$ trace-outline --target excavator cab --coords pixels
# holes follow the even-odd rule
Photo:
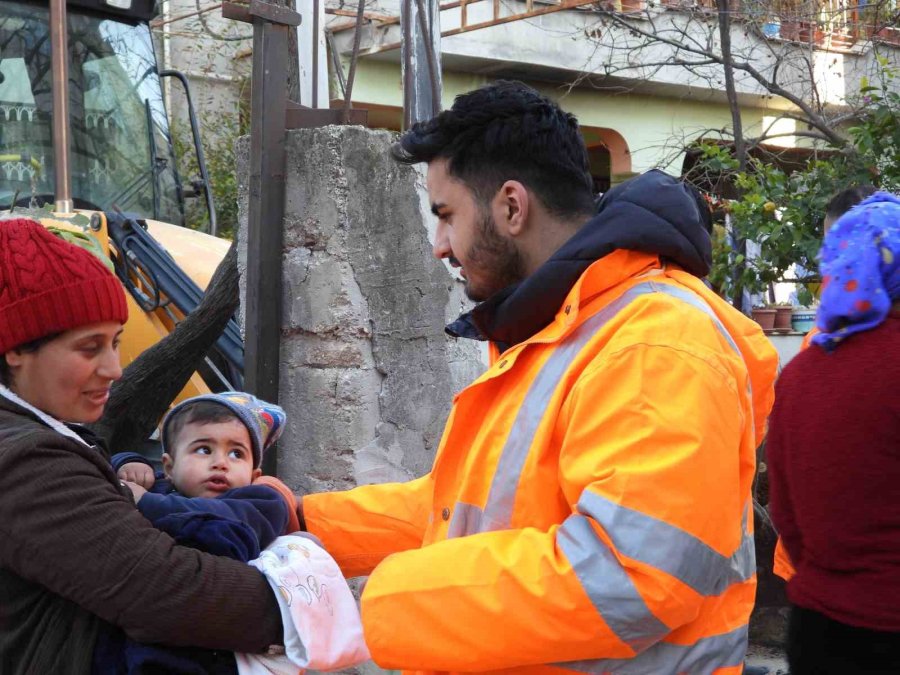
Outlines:
[[[123,11],[100,1],[68,3],[68,86],[70,119],[69,169],[72,179],[72,193],[76,208],[106,211],[117,209],[172,224],[184,225],[184,206],[149,23],[149,2]],[[52,129],[53,109],[49,3],[16,0],[4,2],[0,14],[0,206],[53,203],[55,172]],[[116,0],[116,4],[123,5],[129,0]]]
[[[64,20],[55,20],[50,4],[60,0],[3,0],[0,4],[0,211],[25,209],[44,224],[88,233],[114,261],[116,272],[129,292],[130,314],[122,345],[123,366],[170,332],[199,303],[211,275],[228,250],[229,242],[185,228],[184,191],[178,174],[162,85],[163,74],[159,71],[149,23],[157,11],[156,0],[71,0],[62,4]],[[243,345],[237,324],[232,320],[215,348],[178,398],[243,386]],[[59,29],[54,37],[54,24],[66,24],[66,61],[60,64]],[[60,209],[60,172],[67,172],[68,209]],[[194,114],[190,114],[200,164],[202,156]],[[206,190],[211,222],[215,217],[207,182],[198,181]],[[57,123],[67,116],[68,124],[63,136]],[[67,140],[64,153],[55,144],[61,136]]]

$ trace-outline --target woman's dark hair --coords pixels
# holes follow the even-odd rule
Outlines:
[[[587,151],[575,116],[561,110],[556,103],[521,82],[501,80],[457,97],[452,107],[428,121],[418,123],[409,129],[392,148],[392,155],[398,162],[412,164],[447,159],[449,174],[463,182],[483,205],[488,204],[506,180],[517,180],[535,193],[545,207],[555,216],[569,218],[593,213],[593,187]]]
[[[33,353],[38,351],[41,347],[57,338],[62,333],[56,332],[17,346],[10,351],[25,353]],[[0,384],[9,387],[12,382],[12,373],[4,354],[0,356]]]
[[[852,208],[876,192],[877,188],[871,185],[860,185],[848,188],[836,194],[831,198],[826,206],[826,217],[832,220],[837,219]]]

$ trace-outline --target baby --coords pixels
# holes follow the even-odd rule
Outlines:
[[[178,514],[209,514],[235,520],[251,529],[257,540],[255,547],[251,538],[247,557],[216,550],[211,552],[238,557],[245,561],[254,558],[279,535],[298,529],[295,500],[289,489],[275,478],[261,476],[260,465],[264,451],[277,441],[283,430],[286,417],[281,408],[243,392],[225,392],[191,397],[176,406],[164,417],[161,429],[163,473],[155,476],[149,461],[135,453],[121,453],[113,456],[112,463],[120,478],[130,485],[140,512],[158,527],[172,534],[187,517],[172,518]],[[238,545],[249,543],[239,537]],[[208,551],[207,543],[198,547]]]
[[[119,478],[131,488],[137,508],[156,527],[172,536],[177,543],[246,562],[254,559],[279,536],[293,529],[297,529],[295,504],[290,490],[275,478],[261,479],[260,463],[264,452],[282,435],[286,417],[283,409],[240,391],[191,397],[172,408],[161,424],[163,473],[155,474],[149,461],[137,453],[118,453],[110,461]],[[117,633],[100,634],[94,660],[94,672],[237,673],[237,667],[233,653],[195,648],[175,648],[138,644]],[[266,484],[253,483],[262,479]]]
[[[177,543],[253,564],[269,579],[281,607],[287,653],[275,650],[280,656],[239,654],[195,648],[169,648],[135,643],[120,635],[102,636],[95,657],[94,672],[239,673],[300,672],[296,666],[332,669],[353,665],[368,658],[355,601],[336,563],[311,535],[280,536],[299,531],[295,498],[289,489],[276,478],[261,475],[260,464],[264,453],[280,436],[286,420],[283,409],[241,391],[198,396],[184,401],[169,411],[161,426],[163,472],[156,476],[147,460],[134,452],[114,455],[111,462],[118,475],[132,490],[137,508],[154,526],[172,536]],[[290,603],[292,595],[306,599],[301,603]]]

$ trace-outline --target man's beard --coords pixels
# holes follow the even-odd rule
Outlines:
[[[490,212],[482,208],[478,223],[478,236],[468,252],[467,280],[465,292],[469,299],[478,302],[485,300],[497,292],[524,279],[526,275],[524,262],[521,254],[511,240],[504,238],[497,233]],[[480,271],[482,280],[477,288],[472,286],[473,274],[476,269]]]

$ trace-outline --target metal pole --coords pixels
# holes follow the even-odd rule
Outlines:
[[[73,209],[69,155],[70,130],[68,88],[68,51],[67,14],[65,0],[50,0],[50,19],[52,90],[53,127],[52,131],[55,160],[55,211],[61,213],[71,213]]]
[[[300,97],[297,102],[308,108],[321,109],[329,109],[328,84],[328,68],[325,33],[325,13],[324,0],[296,0],[296,11],[305,18],[296,28],[298,51],[297,55],[300,78]]]
[[[441,109],[442,80],[441,59],[440,0],[402,0],[401,5],[401,76],[403,84],[403,115],[404,129],[418,122],[427,120],[437,115]]]
[[[187,104],[191,129],[199,171],[203,184],[205,201],[207,206],[210,224],[210,235],[218,236],[217,218],[210,179],[208,175],[202,143],[199,124],[193,104],[189,82],[187,78],[182,72],[175,70],[161,70],[158,75],[168,83],[168,78],[173,77],[179,80],[183,88]]]

